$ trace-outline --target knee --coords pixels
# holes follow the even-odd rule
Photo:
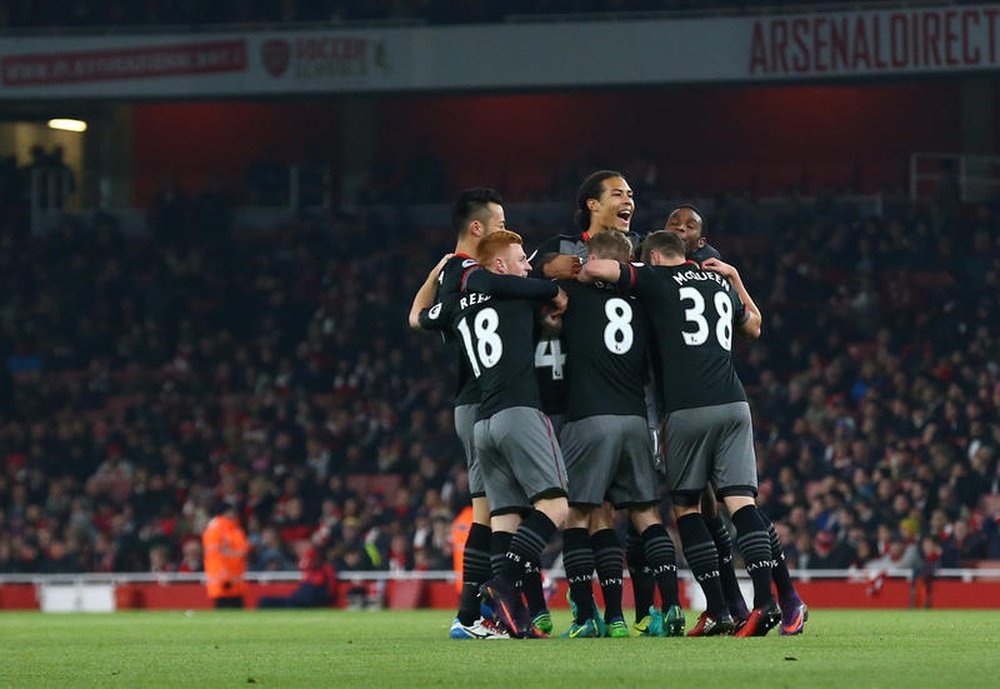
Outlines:
[[[565,523],[569,514],[569,507],[567,499],[563,497],[540,500],[534,507],[544,514],[554,523],[557,528],[561,528]]]

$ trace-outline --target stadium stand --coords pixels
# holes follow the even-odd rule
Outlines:
[[[445,202],[460,188],[485,183],[497,185],[509,201],[555,204],[571,199],[581,178],[597,167],[623,167],[644,206],[641,231],[663,222],[647,208],[683,196],[707,196],[711,240],[736,264],[764,311],[765,336],[741,347],[740,368],[754,407],[762,506],[775,523],[793,569],[867,569],[876,588],[884,568],[995,567],[1000,559],[1000,197],[973,204],[903,198],[911,140],[902,136],[886,151],[860,140],[857,153],[832,136],[817,150],[770,158],[767,140],[741,154],[727,140],[703,159],[697,143],[668,160],[666,148],[615,153],[624,160],[606,160],[584,145],[558,169],[546,159],[497,163],[487,152],[480,158],[386,146],[372,155],[371,178],[355,199],[334,199],[333,166],[317,159],[293,200],[288,173],[311,164],[297,153],[230,166],[227,180],[195,161],[170,183],[160,177],[173,160],[141,155],[133,190],[148,216],[148,235],[129,231],[116,213],[69,215],[50,233],[32,232],[26,190],[31,171],[10,155],[0,159],[0,361],[0,574],[200,571],[200,533],[219,499],[238,503],[253,549],[248,563],[255,571],[294,570],[296,546],[309,539],[339,572],[450,570],[449,524],[468,501],[467,477],[451,419],[451,356],[436,339],[409,333],[404,318],[419,280],[453,241],[444,211],[428,222],[428,204]],[[891,3],[790,0],[596,0],[345,2],[339,0],[95,1],[40,3],[0,0],[0,26],[12,35],[82,31],[207,33],[223,25],[255,28],[430,24],[639,17],[639,13],[729,15],[802,9],[878,8]],[[928,79],[915,86],[842,89],[834,107],[793,87],[778,100],[850,120],[827,125],[879,140],[903,111],[930,100],[953,102],[963,94],[953,83]],[[150,123],[200,130],[217,104],[139,102],[135,123],[150,143],[163,137]],[[509,113],[582,113],[593,91],[561,94],[561,103],[484,95],[456,115],[457,120],[486,112]],[[339,138],[339,106],[291,100],[298,110],[275,131],[317,118]],[[311,209],[286,221],[240,226],[236,205]],[[703,88],[673,126],[685,132],[717,110],[717,89]],[[776,114],[761,110],[758,89],[742,94],[746,141]],[[508,220],[533,244],[567,227],[511,213]],[[661,96],[644,91],[635,95],[644,116],[627,123],[638,133],[659,122]],[[403,98],[385,96],[400,110],[378,129],[383,136],[399,122],[437,120]],[[249,104],[228,100],[214,112],[217,122],[266,120]],[[409,581],[389,595],[389,605],[412,605],[421,588]],[[40,151],[31,164],[51,171],[60,157]],[[365,598],[369,585],[359,583],[347,595]],[[156,152],[184,152],[169,140]],[[855,194],[872,195],[876,203],[856,203]]]
[[[197,240],[182,231],[193,207],[168,215],[155,237],[125,237],[109,214],[38,237],[7,230],[0,252],[3,271],[2,470],[0,484],[0,573],[192,570],[191,551],[214,499],[237,500],[254,547],[251,565],[267,570],[292,561],[296,540],[313,539],[339,570],[450,568],[448,526],[467,499],[467,485],[450,420],[450,358],[436,340],[407,333],[403,316],[420,277],[446,247],[450,231],[436,226],[406,234],[375,216],[338,214],[329,232],[307,222],[266,232],[222,234],[217,241]],[[741,353],[742,371],[754,404],[763,505],[777,525],[794,567],[821,568],[928,562],[951,566],[1000,557],[1000,380],[996,290],[1000,277],[1000,204],[987,202],[952,217],[935,206],[887,203],[882,217],[867,217],[848,203],[808,206],[791,197],[770,205],[766,219],[754,197],[725,195],[712,201],[712,238],[738,265],[765,309],[766,336]],[[536,226],[528,240],[539,240],[557,228]],[[378,250],[355,237],[384,237]]]
[[[729,15],[750,12],[777,12],[794,10],[855,8],[860,4],[853,0],[623,0],[423,0],[349,2],[338,0],[259,0],[255,2],[228,0],[200,3],[183,0],[92,0],[52,3],[45,6],[13,0],[0,0],[0,27],[56,29],[68,27],[90,29],[120,26],[138,27],[240,25],[316,22],[340,23],[391,22],[442,24],[485,23],[533,18],[615,18],[667,13],[710,15]],[[870,0],[862,4],[868,9],[899,4]],[[965,0],[950,4],[973,4]]]

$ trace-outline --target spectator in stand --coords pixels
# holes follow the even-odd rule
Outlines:
[[[398,314],[406,312],[420,266],[435,262],[453,235],[449,228],[413,227],[388,249],[353,240],[362,232],[388,232],[379,219],[333,214],[323,231],[304,221],[274,234],[234,232],[223,262],[197,236],[186,246],[165,246],[141,237],[124,238],[113,222],[73,222],[42,236],[5,232],[0,254],[7,286],[0,303],[6,316],[0,324],[0,572],[33,572],[52,565],[51,543],[62,542],[84,572],[150,571],[150,548],[168,542],[173,554],[201,536],[212,496],[226,495],[244,504],[248,534],[259,541],[264,529],[286,527],[288,498],[302,500],[295,526],[328,531],[327,555],[340,558],[343,524],[351,523],[366,569],[383,565],[395,533],[412,544],[416,526],[393,513],[433,515],[439,503],[455,515],[468,501],[468,484],[457,445],[437,419],[448,412],[444,354],[435,344],[408,337]],[[1000,378],[996,365],[1000,320],[993,286],[1000,284],[1000,208],[976,206],[976,262],[983,277],[970,287],[959,261],[935,253],[951,227],[928,221],[937,214],[903,203],[887,204],[882,218],[849,212],[843,221],[865,255],[841,261],[832,214],[791,199],[771,206],[724,196],[726,236],[740,237],[744,279],[756,286],[769,315],[766,333],[736,358],[754,369],[746,390],[755,407],[761,484],[773,483],[775,492],[763,506],[788,545],[809,553],[819,514],[833,526],[850,509],[872,543],[882,522],[889,534],[906,523],[915,537],[933,533],[944,546],[959,519],[980,527],[991,557],[1000,557],[999,506],[990,494],[1000,494]],[[387,505],[370,504],[363,474],[377,471],[382,447],[408,497],[397,506],[395,486],[386,489]],[[879,329],[859,328],[849,302],[864,291],[878,315]],[[918,260],[907,244],[918,239],[932,248],[919,274],[885,267]],[[364,277],[411,264],[404,286]],[[788,248],[777,262],[763,260],[774,245]],[[870,296],[856,273],[864,269],[874,282]],[[838,493],[833,510],[813,495]],[[906,509],[892,510],[896,494],[905,495]],[[536,239],[556,231],[538,224]],[[368,536],[379,565],[364,550]],[[162,226],[168,238],[184,228]]]
[[[967,566],[970,561],[988,557],[988,542],[981,532],[970,528],[969,520],[959,519],[953,523],[950,536],[940,544],[942,551],[940,557],[942,567],[953,568]]]
[[[285,571],[293,569],[293,563],[286,553],[284,542],[276,528],[272,527],[265,527],[261,531],[258,539],[254,539],[253,547],[255,558],[251,569],[258,571]]]
[[[192,539],[185,542],[182,547],[182,558],[180,563],[177,568],[177,572],[182,573],[193,573],[203,571],[202,552],[202,547],[200,542]]]
[[[300,582],[294,592],[289,597],[262,597],[258,602],[258,608],[301,608],[330,606],[335,601],[336,587],[336,573],[332,565],[322,558],[318,550],[308,541],[302,540],[295,543],[295,549],[298,556],[298,567],[302,575]]]

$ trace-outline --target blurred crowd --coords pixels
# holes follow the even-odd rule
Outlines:
[[[846,0],[739,0],[368,0],[362,2],[343,0],[214,0],[210,2],[195,2],[190,0],[60,0],[44,3],[26,0],[0,0],[0,26],[15,28],[42,28],[128,26],[191,26],[229,24],[271,24],[293,22],[418,22],[445,24],[498,22],[513,16],[616,14],[661,12],[736,13],[778,9],[791,11],[818,6],[828,9],[837,5],[854,8],[858,3]],[[962,4],[963,0],[948,4]],[[900,3],[885,2],[890,6]]]
[[[125,237],[110,214],[63,226],[47,236],[4,235],[0,255],[0,573],[199,570],[199,536],[217,500],[236,503],[250,540],[250,570],[292,570],[305,540],[341,572],[374,569],[451,569],[451,521],[468,502],[467,475],[451,422],[452,356],[436,338],[408,332],[404,318],[415,290],[454,238],[445,225],[415,230],[409,219],[344,212],[262,232],[191,232],[160,207],[150,238]],[[889,203],[880,217],[866,217],[847,203],[806,205],[790,197],[764,219],[755,199],[733,195],[713,200],[705,234],[739,269],[765,314],[765,335],[737,355],[755,415],[762,504],[777,526],[793,568],[955,567],[1000,555],[1000,206],[945,207]],[[529,227],[527,246],[570,227]]]

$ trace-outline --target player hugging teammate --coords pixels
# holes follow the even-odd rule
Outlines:
[[[505,229],[499,195],[484,195],[482,222],[470,223],[459,211],[467,191],[455,206],[459,245],[429,274],[410,311],[411,326],[447,332],[461,354],[468,399],[456,400],[456,427],[466,447],[472,485],[473,465],[480,483],[477,525],[467,542],[462,604],[450,636],[456,638],[546,637],[552,632],[551,619],[541,592],[540,554],[564,524],[564,561],[575,618],[563,638],[631,636],[621,610],[624,550],[613,527],[612,508],[627,510],[631,527],[629,562],[638,606],[631,635],[682,636],[685,624],[677,587],[676,548],[661,519],[655,426],[665,429],[667,484],[687,562],[709,603],[689,635],[760,636],[782,622],[782,634],[801,633],[807,610],[793,589],[771,526],[755,505],[757,482],[749,406],[732,362],[733,336],[759,337],[762,318],[735,268],[721,261],[704,239],[702,215],[692,206],[681,206],[668,217],[667,230],[650,234],[643,247],[650,265],[633,262],[639,240],[629,229],[634,206],[631,187],[620,173],[601,170],[584,180],[577,197],[579,234],[562,235],[543,244],[530,266],[519,235]],[[717,513],[715,495],[728,507],[754,591],[753,611],[747,611],[732,568],[728,529]],[[606,608],[603,616],[596,610],[591,579],[595,568]],[[480,620],[476,588],[481,591],[493,614]],[[770,590],[777,582],[781,608]],[[485,569],[487,541],[491,577]]]

